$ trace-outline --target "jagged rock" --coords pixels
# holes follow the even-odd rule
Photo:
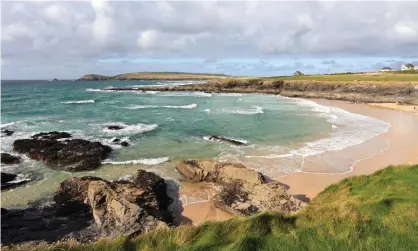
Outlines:
[[[7,153],[1,153],[1,163],[4,164],[16,164],[20,163],[20,161],[19,157],[17,157]]]
[[[222,183],[224,184],[232,182],[236,180],[242,180],[246,182],[257,184],[265,183],[265,179],[263,175],[259,172],[252,170],[247,169],[244,165],[235,163],[219,163],[214,160],[187,160],[179,163],[176,167],[177,171],[181,174],[188,179],[196,181],[202,181]]]
[[[33,135],[33,139],[24,139],[16,140],[13,144],[13,150],[19,153],[24,153],[30,158],[41,161],[46,165],[55,170],[76,171],[83,171],[97,169],[100,165],[102,160],[106,158],[111,151],[110,146],[103,145],[99,142],[92,142],[80,139],[74,139],[62,141],[57,141],[56,138],[66,136],[65,134],[57,134],[53,133]]]
[[[120,130],[124,128],[124,127],[116,125],[113,125],[106,127],[110,130]]]
[[[218,136],[211,135],[213,136],[209,136],[207,139],[212,141],[225,142],[231,144],[240,146],[242,145],[246,145],[245,143],[237,140],[227,138]]]
[[[88,204],[92,210],[95,225],[102,236],[130,235],[143,233],[161,227],[165,227],[172,222],[173,218],[167,209],[172,200],[167,194],[166,184],[162,178],[152,173],[143,170],[139,170],[137,176],[133,182],[127,181],[115,181],[111,182],[95,177],[71,178],[61,183],[59,190],[53,198],[59,205],[71,205],[79,202],[83,202]]]
[[[1,172],[1,182],[2,186],[4,182],[5,183],[12,181],[16,178],[17,175],[8,173]]]
[[[34,139],[38,140],[41,139],[48,140],[46,139],[52,140],[56,140],[58,139],[69,138],[73,136],[69,133],[65,132],[60,132],[54,131],[52,132],[48,132],[44,133],[44,132],[33,135],[31,138]]]
[[[14,134],[14,131],[6,129],[2,130],[1,132],[5,134],[5,136],[10,136]]]
[[[129,145],[129,143],[125,141],[121,141],[121,139],[116,138],[112,140],[112,143],[123,146],[124,147],[130,146]]]
[[[19,175],[1,172],[1,190],[9,189],[17,187],[26,183],[30,181],[30,179],[19,179],[18,176],[22,174],[19,174]]]
[[[231,163],[218,163],[214,160],[190,160],[179,163],[176,168],[183,176],[190,180],[199,181],[215,182],[224,185],[220,193],[215,196],[215,205],[219,208],[230,213],[238,215],[249,215],[268,210],[274,210],[279,211],[285,214],[295,212],[307,204],[287,194],[285,187],[278,182],[271,182],[267,183],[265,178],[261,173],[248,169],[241,164]]]

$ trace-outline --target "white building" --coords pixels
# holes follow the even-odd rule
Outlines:
[[[404,71],[417,70],[418,68],[413,65],[414,64],[409,63],[408,64],[404,64],[401,66],[401,70]]]

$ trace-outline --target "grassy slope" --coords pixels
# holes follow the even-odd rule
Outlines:
[[[222,222],[210,222],[198,227],[183,226],[175,229],[157,231],[133,240],[122,239],[111,241],[101,241],[93,244],[75,245],[64,244],[41,249],[42,250],[100,251],[147,250],[269,250],[418,250],[418,165],[413,166],[405,166],[389,167],[369,176],[361,176],[349,178],[329,187],[315,198],[308,206],[297,215],[284,217],[276,213],[267,213],[248,218],[235,218]]]

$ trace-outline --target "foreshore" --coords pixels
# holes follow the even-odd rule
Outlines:
[[[371,140],[383,140],[389,142],[389,148],[381,152],[360,160],[352,167],[352,171],[343,173],[321,173],[324,167],[318,166],[306,165],[302,166],[302,171],[286,176],[276,179],[289,187],[289,193],[301,197],[312,199],[328,186],[338,182],[350,176],[370,174],[389,165],[410,164],[418,164],[418,141],[412,139],[418,138],[418,117],[414,111],[413,107],[395,110],[396,104],[392,107],[371,105],[363,103],[353,103],[342,101],[332,100],[314,99],[318,104],[340,108],[350,112],[359,114],[379,119],[390,123],[391,127],[384,133]],[[231,216],[214,207],[213,202],[210,200],[205,202],[185,205],[182,214],[183,218],[188,219],[185,222],[198,225],[208,220],[224,220],[230,218]],[[349,155],[353,153],[353,149],[349,147],[340,151],[341,155]],[[406,106],[399,106],[403,108]]]

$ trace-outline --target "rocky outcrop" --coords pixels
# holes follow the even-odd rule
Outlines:
[[[1,153],[1,163],[4,164],[16,164],[20,163],[20,161],[19,157],[11,155],[12,154],[5,153]]]
[[[167,207],[173,200],[168,196],[164,179],[152,173],[140,169],[133,181],[109,181],[96,177],[89,176],[80,178],[72,177],[62,182],[53,199],[55,203],[45,206],[32,206],[24,210],[12,210],[2,209],[2,244],[9,244],[35,240],[54,241],[72,238],[81,241],[91,241],[102,237],[133,236],[151,231],[160,228],[165,228],[171,225],[173,219]]]
[[[119,140],[121,139],[115,138],[117,139],[112,140],[112,144],[120,145],[124,147],[130,146],[129,145],[129,143],[125,141]]]
[[[243,145],[247,145],[245,143],[240,141],[223,137],[212,135],[210,136],[208,136],[207,139],[211,141],[223,142],[239,146]]]
[[[6,129],[5,129],[1,131],[4,135],[5,136],[10,136],[14,134],[14,131]]]
[[[132,182],[128,181],[115,181],[111,182],[95,177],[71,178],[61,183],[59,190],[53,199],[60,205],[71,205],[82,202],[90,206],[95,224],[101,236],[132,235],[147,232],[156,228],[165,227],[173,221],[172,217],[168,210],[168,206],[172,202],[171,198],[167,196],[167,191],[164,179],[152,173],[143,170],[139,170],[136,177]]]
[[[187,160],[179,163],[176,168],[184,177],[190,180],[197,181],[215,182],[223,185],[221,192],[215,196],[215,205],[219,208],[230,213],[238,215],[250,215],[264,211],[271,210],[279,211],[285,214],[296,212],[307,204],[287,194],[285,187],[278,182],[267,182],[265,177],[260,173],[253,170],[247,169],[244,165],[235,163],[219,163],[214,160]]]
[[[92,142],[80,139],[69,139],[62,141],[58,141],[57,138],[67,137],[69,135],[54,132],[52,133],[34,135],[32,139],[24,139],[16,140],[13,144],[13,150],[19,153],[25,154],[30,158],[41,161],[46,165],[55,170],[76,171],[83,171],[97,169],[100,165],[102,160],[106,158],[111,151],[110,146],[103,145],[99,142]]]
[[[1,173],[1,190],[11,189],[22,185],[30,181],[30,179],[28,178],[23,177],[22,174],[13,174],[2,172]]]
[[[55,131],[51,132],[47,132],[45,133],[43,132],[39,133],[32,136],[30,137],[33,139],[39,140],[41,139],[45,140],[47,139],[52,140],[56,140],[66,138],[70,138],[73,136],[69,133],[65,132],[60,132]]]
[[[122,126],[114,125],[110,125],[112,126],[107,126],[107,129],[112,130],[120,130],[124,128]]]
[[[224,184],[228,184],[237,180],[241,180],[248,183],[261,184],[265,183],[265,177],[259,172],[253,170],[247,169],[244,165],[240,164],[232,163],[219,163],[212,159],[210,160],[189,160],[181,162],[176,166],[177,171],[181,174],[187,179],[200,182],[200,181],[213,182]]]

